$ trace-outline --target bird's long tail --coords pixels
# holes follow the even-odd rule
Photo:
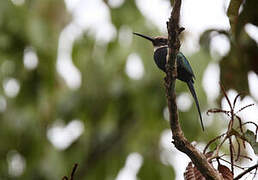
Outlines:
[[[199,104],[195,91],[193,84],[190,80],[189,82],[187,82],[188,87],[193,97],[197,107],[200,118],[202,129],[204,132],[204,127],[203,123],[200,109]]]

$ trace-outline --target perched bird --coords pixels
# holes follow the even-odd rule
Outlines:
[[[193,97],[197,107],[203,131],[204,131],[204,128],[201,114],[199,104],[194,87],[194,79],[195,77],[192,69],[188,61],[184,55],[180,52],[177,55],[176,59],[177,65],[177,79],[187,83],[189,89]],[[167,37],[162,37],[158,36],[153,38],[148,36],[137,33],[132,33],[138,36],[142,37],[152,42],[152,43],[154,47],[154,60],[156,64],[162,71],[166,72],[166,68],[165,68],[168,49],[168,41]]]

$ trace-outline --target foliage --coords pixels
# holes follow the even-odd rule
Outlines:
[[[219,173],[220,171],[225,179],[224,175],[220,170],[220,164],[219,160],[222,160],[226,162],[223,158],[226,154],[222,155],[218,155],[222,150],[222,146],[227,140],[228,142],[229,154],[230,158],[230,162],[227,163],[229,163],[231,167],[231,171],[225,166],[223,166],[223,169],[227,171],[223,172],[227,175],[230,174],[232,180],[234,176],[234,169],[235,163],[241,160],[241,157],[249,160],[252,161],[252,158],[247,155],[241,154],[243,153],[245,148],[246,148],[246,142],[247,142],[251,145],[256,155],[257,153],[257,144],[256,139],[258,131],[258,124],[254,122],[249,121],[245,123],[243,123],[241,119],[238,115],[238,113],[249,107],[253,106],[255,104],[250,104],[243,107],[242,106],[240,110],[235,110],[235,107],[238,97],[239,99],[241,94],[238,94],[234,99],[233,104],[229,99],[229,98],[226,93],[224,88],[221,84],[221,88],[224,95],[230,108],[230,110],[229,111],[221,109],[214,108],[207,111],[207,113],[222,113],[229,117],[230,119],[227,130],[226,132],[214,138],[208,143],[204,149],[203,153],[205,154],[208,147],[219,139],[223,137],[223,139],[216,145],[216,149],[214,151],[214,155],[208,159],[211,160],[216,158],[217,161],[219,166],[218,167]],[[256,133],[255,133],[248,129],[245,133],[243,130],[246,124],[250,124],[254,125],[256,129]],[[246,170],[247,174],[249,171],[244,168],[241,169]],[[233,136],[235,139],[235,143],[233,143]],[[235,145],[235,144],[237,144],[237,151]],[[257,162],[255,162],[256,164],[254,165],[258,166]],[[255,172],[254,177],[257,176]],[[241,145],[242,142],[242,147]]]
[[[258,51],[257,43],[246,33],[246,29],[245,27],[248,23],[253,25],[258,26],[258,16],[257,11],[258,5],[256,0],[250,0],[246,1],[238,0],[231,0],[227,13],[230,23],[231,27],[230,31],[226,31],[219,29],[210,29],[203,33],[202,37],[200,39],[200,43],[205,47],[209,49],[210,43],[211,38],[218,35],[223,35],[227,37],[230,42],[230,50],[227,55],[221,58],[220,63],[221,74],[220,79],[223,84],[227,84],[226,88],[230,88],[234,87],[238,92],[249,92],[247,75],[250,71],[254,71],[258,75],[258,65],[257,61],[258,55]]]
[[[248,130],[244,133],[244,136],[247,142],[250,143],[250,144],[252,147],[256,155],[257,153],[258,155],[258,142],[256,142],[257,136],[258,135],[255,135],[252,131]]]

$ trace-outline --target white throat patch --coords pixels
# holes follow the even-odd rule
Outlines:
[[[163,46],[154,46],[154,52],[158,49],[160,48],[167,47],[169,46],[165,45]]]

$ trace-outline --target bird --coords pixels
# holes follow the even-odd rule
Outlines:
[[[201,113],[198,99],[195,91],[194,84],[195,75],[194,74],[190,64],[187,59],[183,54],[184,53],[179,52],[176,57],[177,67],[177,76],[176,78],[186,83],[192,95],[196,105],[198,111],[202,129],[204,132],[204,127]],[[158,67],[160,69],[164,72],[166,72],[166,61],[168,49],[168,38],[163,36],[151,37],[144,35],[139,33],[133,32],[133,34],[139,36],[152,42],[152,43],[154,47],[154,59],[155,63]]]

